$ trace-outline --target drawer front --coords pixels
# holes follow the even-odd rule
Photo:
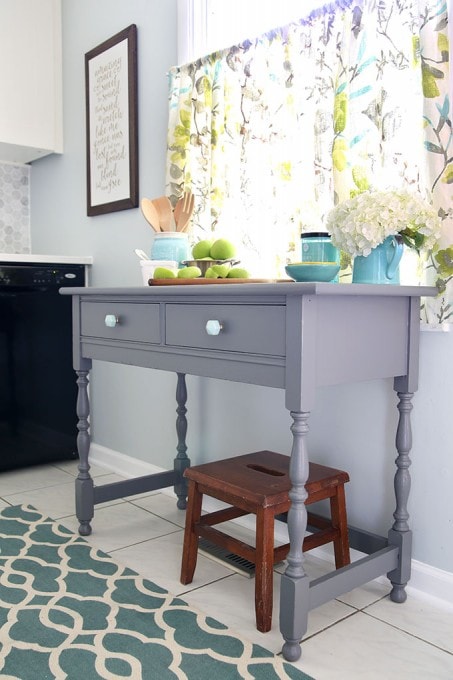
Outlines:
[[[166,332],[165,341],[166,345],[227,351],[266,355],[285,356],[285,306],[243,305],[192,305],[166,304]],[[214,331],[218,330],[218,335],[209,335],[206,329],[207,321],[218,321],[220,324],[212,324]]]
[[[156,344],[160,343],[160,337],[159,304],[123,303],[114,301],[110,302],[81,302],[81,335],[100,338],[133,341]]]

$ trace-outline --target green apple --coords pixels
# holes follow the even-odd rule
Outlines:
[[[213,259],[220,260],[224,260],[231,259],[236,254],[236,249],[234,245],[229,241],[221,238],[216,240],[212,245],[209,254]]]
[[[165,279],[176,278],[176,274],[171,270],[167,268],[161,267],[157,267],[154,271],[153,279]]]
[[[205,239],[207,240],[202,240],[195,244],[192,249],[192,255],[195,260],[199,259],[203,259],[209,256],[211,247],[214,241]]]
[[[213,270],[213,267],[209,267],[206,271],[205,274],[205,278],[209,279],[213,278],[218,278],[218,274]]]
[[[178,270],[177,277],[183,279],[189,279],[196,278],[200,277],[202,273],[199,267],[195,266],[189,266]]]
[[[205,278],[226,278],[229,270],[229,265],[221,265],[217,264],[212,266],[208,268],[205,274]]]
[[[211,267],[214,271],[217,274],[218,278],[226,278],[230,269],[230,265],[228,264],[216,264]]]
[[[229,271],[227,275],[228,278],[249,278],[250,274],[247,270],[239,267],[234,267],[229,270]]]

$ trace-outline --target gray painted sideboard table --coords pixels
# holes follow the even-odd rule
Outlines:
[[[405,602],[411,562],[411,535],[407,505],[410,487],[411,399],[417,387],[420,297],[435,295],[435,288],[380,285],[277,282],[257,284],[156,286],[137,288],[64,288],[60,293],[73,296],[74,362],[78,382],[79,473],[76,483],[76,510],[82,536],[90,533],[95,503],[174,485],[180,509],[185,507],[186,487],[183,472],[190,463],[186,451],[186,373],[285,389],[285,404],[292,417],[291,431],[293,439],[290,468],[292,505],[288,515],[288,530],[291,544],[286,572],[281,576],[280,629],[284,639],[283,654],[287,660],[296,661],[301,653],[300,642],[307,629],[308,611],[385,573],[393,585],[390,597],[396,602]],[[385,538],[350,528],[350,545],[366,555],[350,565],[313,580],[305,574],[301,547],[307,523],[305,482],[308,475],[307,433],[309,415],[314,406],[317,386],[393,377],[398,399],[399,418],[396,436],[395,508],[393,525]],[[178,446],[173,470],[96,487],[89,474],[89,422],[88,375],[93,359],[171,371],[178,375],[176,393]]]

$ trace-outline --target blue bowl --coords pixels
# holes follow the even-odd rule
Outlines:
[[[284,268],[289,277],[298,282],[331,282],[336,276],[340,269],[340,265],[335,262],[302,262],[298,263],[289,264]]]

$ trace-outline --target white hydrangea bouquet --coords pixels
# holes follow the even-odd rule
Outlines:
[[[431,252],[440,237],[441,221],[435,208],[419,194],[415,194],[405,190],[387,190],[383,191],[369,191],[361,193],[339,204],[328,213],[326,227],[331,236],[332,242],[337,248],[353,256],[368,256],[372,249],[383,243],[387,237],[400,235],[401,241],[410,248]]]

